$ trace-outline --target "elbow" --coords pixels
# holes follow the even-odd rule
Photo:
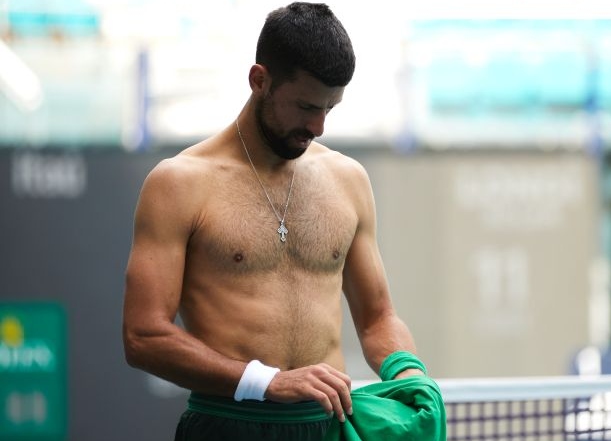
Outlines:
[[[128,322],[123,324],[123,336],[124,356],[128,365],[134,368],[149,371],[159,358],[160,345],[168,335],[168,331],[159,325],[148,323],[144,325],[140,323],[132,323]]]
[[[145,349],[142,340],[135,331],[131,330],[124,326],[123,333],[123,343],[125,360],[130,367],[142,369],[143,367],[143,356]]]

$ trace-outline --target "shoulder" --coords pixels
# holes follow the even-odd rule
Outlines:
[[[342,153],[317,143],[313,149],[311,158],[312,162],[319,164],[327,170],[342,178],[347,178],[351,180],[368,180],[368,175],[366,170],[362,164],[355,159]]]
[[[319,144],[315,144],[306,164],[310,171],[309,175],[314,177],[317,183],[323,182],[326,188],[341,196],[343,201],[352,207],[361,221],[372,213],[375,204],[370,179],[364,166],[355,159],[340,152],[331,149]]]
[[[342,153],[319,144],[317,144],[309,161],[314,164],[333,179],[336,183],[337,187],[345,189],[346,193],[358,197],[370,192],[371,185],[367,171],[363,165],[355,159]]]
[[[168,191],[172,191],[183,185],[189,181],[189,177],[194,174],[195,166],[194,161],[180,154],[173,157],[164,159],[155,166],[148,174],[144,182],[144,188],[152,187],[160,190],[164,189]]]
[[[182,178],[194,173],[196,169],[201,168],[210,162],[210,148],[208,148],[205,141],[189,147],[179,152],[175,156],[163,159],[152,169],[147,178],[148,179],[175,180],[179,180]]]
[[[182,191],[191,192],[193,187],[214,174],[213,169],[218,161],[215,157],[213,149],[207,141],[202,142],[187,148],[180,152],[176,155],[162,160],[150,171],[145,180],[143,188],[151,188],[163,193],[173,194],[178,197]]]
[[[164,159],[154,166],[145,179],[140,192],[139,205],[147,214],[168,218],[173,218],[183,216],[187,218],[192,217],[205,201],[206,196],[213,174],[214,160],[206,149],[199,144],[184,150],[175,156]]]

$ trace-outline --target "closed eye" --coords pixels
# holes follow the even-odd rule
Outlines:
[[[323,108],[314,105],[301,103],[297,106],[301,109],[310,112],[318,112],[322,110],[323,110]],[[325,113],[326,114],[328,114],[334,107],[335,106],[330,106],[324,109]]]

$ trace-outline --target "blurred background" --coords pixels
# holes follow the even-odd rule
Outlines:
[[[504,1],[426,1],[427,5],[379,0],[374,7],[345,0],[328,1],[351,35],[357,56],[357,70],[341,104],[328,117],[323,143],[359,160],[370,174],[377,202],[379,240],[396,307],[414,334],[423,360],[435,378],[545,376],[607,372],[606,352],[609,341],[609,259],[611,251],[611,176],[609,172],[611,139],[611,19],[611,7],[592,2],[534,1],[519,3]],[[234,0],[183,1],[133,0],[0,0],[0,440],[168,440],[185,405],[186,391],[125,365],[121,339],[123,275],[131,242],[133,212],[142,180],[157,162],[229,125],[249,96],[247,73],[254,60],[256,39],[267,13],[285,2]],[[350,375],[361,380],[376,377],[365,364],[347,314],[344,341]]]

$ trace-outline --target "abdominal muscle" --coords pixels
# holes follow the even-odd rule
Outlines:
[[[309,278],[307,272],[294,269],[290,272],[277,271],[272,274],[227,277],[227,275],[216,277],[209,275],[198,280],[186,277],[181,303],[180,314],[187,331],[213,349],[230,358],[247,362],[255,358],[268,365],[288,370],[319,363],[326,363],[341,371],[345,370],[341,346],[341,277],[337,274],[318,275]]]

